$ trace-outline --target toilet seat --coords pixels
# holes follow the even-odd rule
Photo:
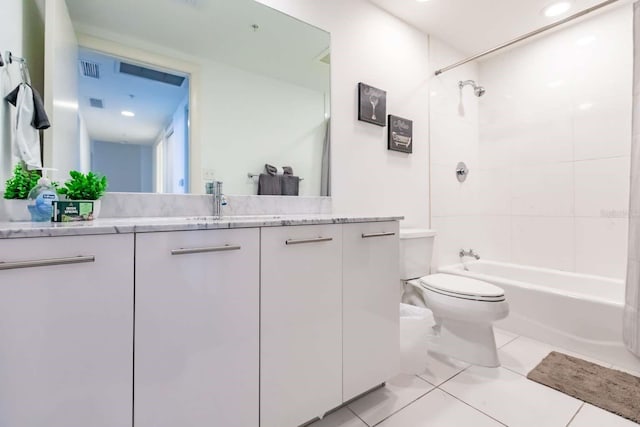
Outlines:
[[[505,301],[504,290],[487,282],[456,275],[438,273],[436,274],[425,276],[419,279],[420,286],[424,289],[433,292],[450,297],[458,298],[468,300],[488,302],[500,302]]]

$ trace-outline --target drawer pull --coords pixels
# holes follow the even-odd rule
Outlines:
[[[378,233],[364,234],[363,232],[362,237],[363,239],[372,238],[383,237],[390,236],[394,236],[397,234],[394,232],[381,232],[383,233]]]
[[[242,249],[240,245],[225,245],[223,246],[210,247],[196,248],[192,248],[184,249],[184,248],[172,250],[171,253],[173,255],[183,255],[203,253],[218,252],[233,251]]]
[[[325,238],[321,237],[317,237],[319,238],[307,239],[302,239],[298,240],[290,239],[285,241],[286,245],[306,244],[324,242],[332,241],[334,239],[330,237]]]
[[[58,258],[37,260],[9,262],[0,262],[0,270],[6,270],[26,268],[45,267],[49,266],[64,265],[95,262],[95,256],[76,256],[78,257]]]

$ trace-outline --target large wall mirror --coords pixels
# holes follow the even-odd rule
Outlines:
[[[330,34],[252,0],[54,0],[58,9],[55,14],[47,12],[45,75],[50,87],[44,95],[52,100],[55,129],[45,141],[45,162],[65,173],[69,169],[89,169],[106,174],[110,180],[110,191],[138,192],[203,193],[207,181],[222,180],[226,194],[258,194],[258,174],[263,173],[267,164],[275,166],[279,174],[286,165],[300,178],[299,196],[327,195],[322,181],[329,179],[321,170],[328,170],[330,99]],[[72,124],[73,116],[68,110],[76,110],[77,143],[68,144],[70,134],[56,126],[55,118]]]

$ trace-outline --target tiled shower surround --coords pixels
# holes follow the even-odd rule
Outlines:
[[[431,95],[432,227],[439,231],[436,261],[440,266],[457,262],[459,248],[473,248],[485,259],[619,278],[625,276],[631,132],[632,54],[632,9],[626,6],[591,18],[491,57],[477,64],[468,65],[434,79]],[[436,66],[462,56],[433,39],[431,60]],[[457,81],[475,79],[488,90],[485,96],[478,98],[467,87],[460,103]],[[472,171],[464,185],[457,182],[454,172],[457,161],[465,161]]]

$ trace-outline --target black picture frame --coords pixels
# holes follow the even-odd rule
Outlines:
[[[408,119],[393,115],[388,115],[388,150],[397,151],[405,153],[412,153],[413,143],[413,121]]]
[[[359,83],[358,88],[358,120],[384,127],[387,125],[386,121],[387,117],[386,108],[386,91],[374,87],[363,83]]]

